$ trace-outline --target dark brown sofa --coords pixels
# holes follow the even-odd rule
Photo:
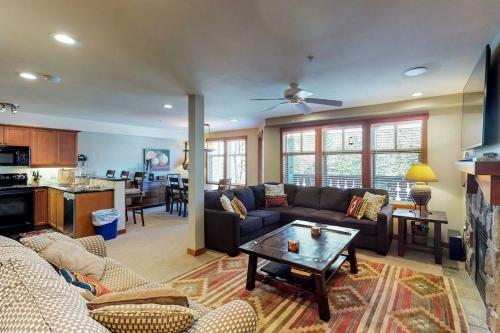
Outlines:
[[[285,191],[287,195],[289,206],[285,207],[265,208],[264,184],[259,185],[226,191],[226,195],[231,198],[235,196],[243,202],[248,211],[248,215],[245,220],[240,220],[237,214],[224,211],[220,203],[221,192],[215,191],[205,192],[205,242],[207,248],[225,252],[232,256],[238,254],[238,247],[243,244],[295,220],[302,220],[357,229],[361,231],[355,241],[356,247],[373,250],[380,254],[384,255],[388,252],[392,239],[392,206],[386,201],[384,206],[378,215],[378,221],[363,219],[359,220],[345,215],[350,201],[353,196],[363,196],[366,191],[388,196],[386,191],[375,189],[343,189],[328,187],[301,187],[285,183]]]

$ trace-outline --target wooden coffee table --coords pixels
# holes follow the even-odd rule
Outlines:
[[[330,313],[327,295],[327,283],[346,260],[350,261],[350,269],[352,273],[358,273],[355,249],[353,241],[359,232],[358,230],[302,221],[298,220],[243,245],[238,250],[249,255],[246,289],[251,290],[255,289],[255,281],[258,280],[276,287],[292,287],[301,293],[312,293],[316,302],[318,303],[320,318],[325,321],[329,321]],[[294,279],[290,272],[292,267],[311,274],[311,278]],[[288,240],[299,240],[300,248],[298,253],[288,252]],[[310,230],[311,226],[318,226],[322,228],[321,236],[315,238],[311,236]],[[257,258],[266,259],[272,261],[257,272]],[[342,254],[347,247],[348,254]]]

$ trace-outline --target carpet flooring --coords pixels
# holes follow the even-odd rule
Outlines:
[[[347,265],[329,282],[328,294],[331,314],[331,320],[327,323],[320,320],[317,311],[317,306],[311,299],[300,297],[295,293],[286,292],[257,282],[256,288],[250,292],[245,289],[247,258],[244,254],[234,258],[223,257],[179,277],[172,281],[171,285],[207,306],[216,307],[235,299],[243,299],[249,302],[255,310],[258,317],[258,332],[307,332],[311,333],[334,332],[410,332],[421,333],[470,332],[453,278],[426,273],[402,267],[359,259],[359,274],[351,274]],[[259,261],[259,268],[263,265],[265,261]]]

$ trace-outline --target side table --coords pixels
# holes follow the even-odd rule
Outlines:
[[[408,209],[403,209],[399,208],[394,211],[393,216],[398,219],[398,255],[404,258],[404,253],[407,235],[407,220],[413,221],[433,223],[434,225],[434,247],[423,246],[423,247],[433,249],[436,264],[442,264],[442,255],[441,232],[441,224],[448,224],[446,213],[441,211],[431,211],[430,214],[424,211],[423,212],[417,211],[411,211]]]

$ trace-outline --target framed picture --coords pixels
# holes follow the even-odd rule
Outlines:
[[[144,148],[144,161],[145,167],[147,171],[170,171],[170,151],[167,149],[162,149]]]

